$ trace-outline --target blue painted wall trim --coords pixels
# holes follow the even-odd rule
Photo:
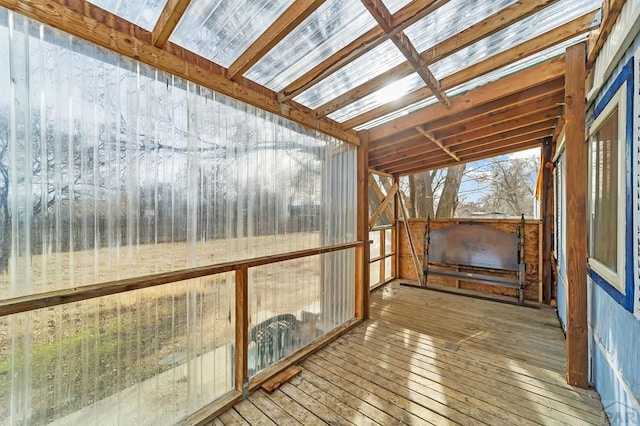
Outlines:
[[[624,244],[625,262],[625,290],[624,294],[589,267],[588,273],[595,283],[602,287],[613,299],[627,310],[633,313],[635,288],[633,277],[633,221],[632,196],[633,178],[632,174],[633,154],[633,135],[634,107],[633,103],[634,93],[634,57],[628,60],[595,107],[593,113],[593,119],[597,119],[616,93],[625,82],[627,83],[626,98],[626,122],[624,138],[626,174],[625,209],[625,240]]]

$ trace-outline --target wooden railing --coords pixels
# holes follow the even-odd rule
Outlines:
[[[362,241],[329,246],[200,267],[188,268],[181,270],[113,281],[67,289],[44,292],[0,301],[0,317],[83,301],[100,297],[166,285],[182,281],[216,275],[235,271],[235,317],[234,390],[220,397],[211,404],[191,415],[185,420],[189,424],[197,424],[209,420],[247,396],[249,392],[255,389],[282,369],[308,355],[344,332],[358,324],[363,319],[357,315],[358,307],[354,307],[356,317],[267,368],[250,378],[248,369],[249,297],[249,269],[251,268],[334,252],[356,249],[356,258],[362,255],[364,245]],[[356,267],[355,287],[356,303],[361,303],[362,298],[357,295],[361,291],[358,277],[362,272]]]

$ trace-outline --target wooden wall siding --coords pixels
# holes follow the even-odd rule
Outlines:
[[[526,269],[525,300],[538,302],[541,283],[539,272],[540,264],[539,237],[541,222],[537,220],[527,220],[525,226],[525,259]],[[404,226],[400,224],[397,228],[399,233],[399,270],[398,278],[406,280],[418,280],[413,264],[411,251]],[[455,279],[442,277],[429,277],[429,283],[458,287],[464,289],[473,290],[502,295],[515,296],[515,290],[496,286],[487,285],[459,280],[458,284]],[[409,219],[409,226],[418,254],[420,265],[422,265],[423,259],[424,236],[426,225],[426,219]],[[473,222],[483,223],[498,229],[509,232],[514,232],[519,220],[478,219]],[[431,229],[438,229],[458,223],[470,222],[465,219],[431,219]]]

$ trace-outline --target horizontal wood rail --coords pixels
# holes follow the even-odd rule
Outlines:
[[[390,253],[386,253],[382,256],[375,257],[370,259],[369,262],[370,264],[378,261],[383,260],[396,254],[395,252],[388,252]]]
[[[345,250],[362,246],[362,241],[354,242],[292,252],[237,261],[184,269],[176,271],[155,274],[88,285],[74,288],[57,290],[12,298],[0,301],[0,317],[23,312],[81,301],[99,297],[132,291],[197,278],[270,264],[332,252]]]

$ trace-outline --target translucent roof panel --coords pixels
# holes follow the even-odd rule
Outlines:
[[[239,0],[231,1],[209,0],[200,0],[191,2],[176,29],[169,40],[224,67],[228,67],[292,4],[294,0]]]
[[[154,27],[167,1],[168,0],[139,0],[135,1],[117,0],[88,0],[89,2],[145,29],[151,31]]]
[[[543,51],[533,55],[524,58],[514,63],[482,76],[478,77],[452,89],[445,92],[452,97],[466,92],[527,68],[565,53],[566,48],[587,38],[587,35],[585,34],[573,38]]]
[[[355,60],[296,97],[295,100],[310,108],[314,109],[344,93],[364,83],[399,64],[406,61],[405,57],[402,54],[395,46],[392,41],[389,40]]]
[[[538,53],[522,59],[514,63],[469,81],[461,85],[446,91],[448,97],[453,97],[464,93],[529,67],[557,56],[563,54],[567,47],[586,39],[587,35],[581,35],[566,41],[553,47]],[[369,129],[423,108],[438,102],[435,97],[431,97],[423,100],[371,121],[355,128],[355,130]]]
[[[376,22],[360,1],[348,0],[328,0],[287,36],[245,74],[246,77],[263,85],[275,91],[279,91],[287,85],[324,60],[375,26]],[[393,5],[401,0],[392,0]]]
[[[415,73],[392,83],[363,98],[340,109],[329,115],[330,118],[339,122],[343,122],[386,103],[391,102],[407,94],[425,86],[425,84],[421,77]]]
[[[408,28],[405,32],[416,48],[418,52],[422,52],[440,42],[458,33],[515,2],[515,0],[452,0],[417,22]]]
[[[563,0],[555,4],[542,10],[542,11],[504,29],[457,52],[430,66],[431,70],[436,78],[440,79],[472,65],[498,53],[502,52],[553,29],[600,7],[602,0]]]

